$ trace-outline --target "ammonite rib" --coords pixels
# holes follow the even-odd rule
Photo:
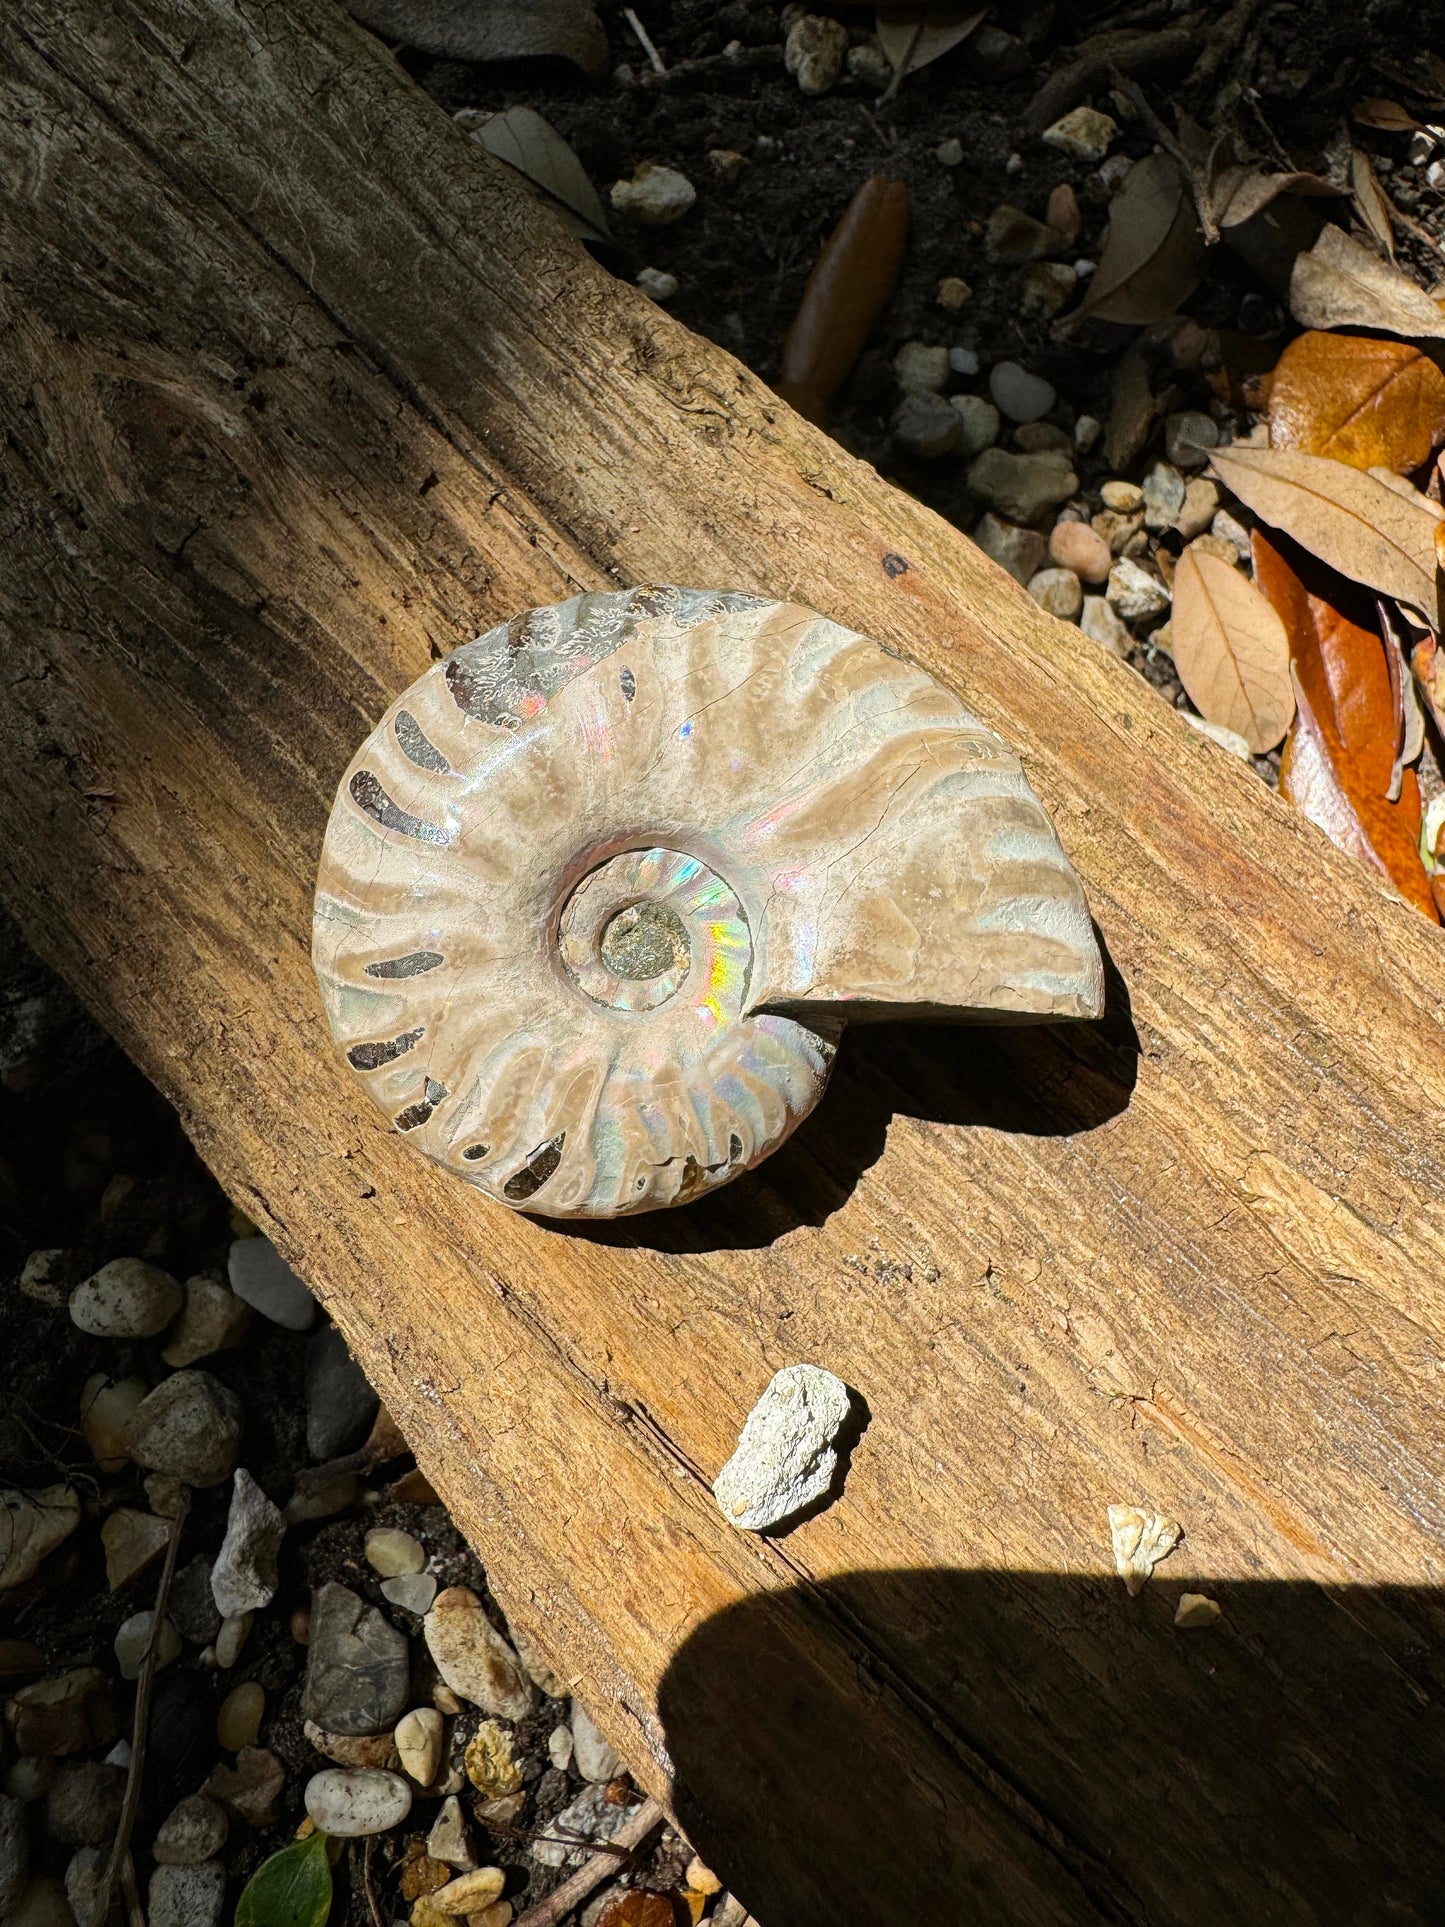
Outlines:
[[[613,1215],[685,1201],[755,1165],[781,1142],[823,1094],[841,1024],[877,1015],[1007,1020],[1098,1015],[1102,970],[1082,890],[1011,750],[938,683],[875,644],[804,608],[733,593],[652,589],[580,597],[503,624],[428,671],[383,718],[343,779],[329,824],[318,886],[313,955],[335,1036],[376,1102],[414,1144],[501,1202],[553,1216]]]

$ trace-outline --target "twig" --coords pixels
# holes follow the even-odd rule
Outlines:
[[[132,1855],[127,1851],[121,1870],[121,1886],[128,1917],[128,1927],[146,1927],[146,1918],[139,1894]]]
[[[1138,35],[1102,35],[1084,43],[1076,59],[1047,78],[1032,100],[1023,118],[1026,129],[1037,134],[1082,100],[1085,95],[1106,83],[1111,68],[1132,74],[1176,64],[1198,53],[1202,36],[1195,26],[1204,17],[1196,13],[1174,27]]]
[[[907,43],[901,59],[896,64],[888,86],[877,102],[879,106],[890,102],[896,95],[908,71],[924,27],[926,15],[920,14]]]
[[[366,1837],[362,1858],[362,1884],[365,1897],[374,1927],[384,1927],[384,1921],[372,1882],[371,1863],[377,1835],[371,1834]]]
[[[623,15],[642,46],[654,71],[660,75],[667,72],[667,67],[633,7],[624,7]]]
[[[513,1923],[513,1927],[552,1927],[591,1893],[609,1873],[617,1871],[618,1863],[615,1853],[598,1851],[564,1883]],[[658,1801],[649,1798],[633,1817],[622,1827],[609,1846],[631,1852],[640,1848],[665,1821],[667,1815]]]
[[[1241,43],[1263,0],[1239,0],[1224,19],[1208,31],[1204,46],[1185,84],[1191,87],[1212,78],[1224,61]]]
[[[181,1534],[191,1501],[190,1488],[182,1486],[180,1500],[172,1519],[163,1568],[158,1585],[150,1632],[138,1677],[130,1755],[124,1798],[114,1843],[105,1872],[98,1918],[106,1918],[118,1881],[129,1856],[129,1846],[140,1804],[150,1705],[160,1636],[177,1562]]]

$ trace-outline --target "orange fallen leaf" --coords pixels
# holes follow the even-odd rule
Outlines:
[[[1191,545],[1182,554],[1174,575],[1170,652],[1185,690],[1204,718],[1240,735],[1255,753],[1268,751],[1281,741],[1295,711],[1289,671],[1290,648],[1283,620],[1266,598],[1232,565]]]
[[[635,1888],[620,1895],[608,1904],[598,1918],[596,1927],[679,1927],[680,1918],[678,1905],[670,1895],[654,1890]]]
[[[1440,920],[1419,851],[1421,805],[1415,770],[1402,771],[1398,802],[1388,800],[1402,724],[1384,641],[1373,625],[1368,602],[1356,588],[1295,545],[1253,533],[1255,583],[1283,620],[1291,650],[1298,710],[1281,758],[1280,790],[1340,848],[1370,865],[1433,922]]]
[[[1445,376],[1431,358],[1409,342],[1312,330],[1297,337],[1280,356],[1269,390],[1268,410],[1271,446],[1334,458],[1362,470],[1378,465],[1403,473],[1420,467],[1445,437]]]
[[[826,428],[828,402],[850,372],[879,314],[897,287],[908,230],[909,188],[900,181],[871,176],[856,192],[815,262],[785,341],[775,391],[809,419]]]

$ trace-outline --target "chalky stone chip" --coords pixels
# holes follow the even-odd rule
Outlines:
[[[836,1439],[850,1412],[850,1395],[842,1380],[819,1366],[798,1364],[779,1370],[747,1418],[736,1450],[719,1474],[712,1491],[727,1521],[745,1530],[764,1532],[784,1523],[829,1493],[838,1467]]]

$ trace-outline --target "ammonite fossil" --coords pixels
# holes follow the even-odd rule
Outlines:
[[[551,1216],[610,1216],[685,1202],[758,1164],[820,1100],[843,1023],[872,1017],[995,1020],[1097,1016],[1102,1004],[1102,969],[1082,889],[1012,751],[937,682],[876,644],[805,608],[738,593],[654,588],[581,596],[502,624],[427,671],[386,714],[346,772],[328,825],[316,899],[313,956],[335,1037],[376,1103],[426,1153],[500,1202]]]

